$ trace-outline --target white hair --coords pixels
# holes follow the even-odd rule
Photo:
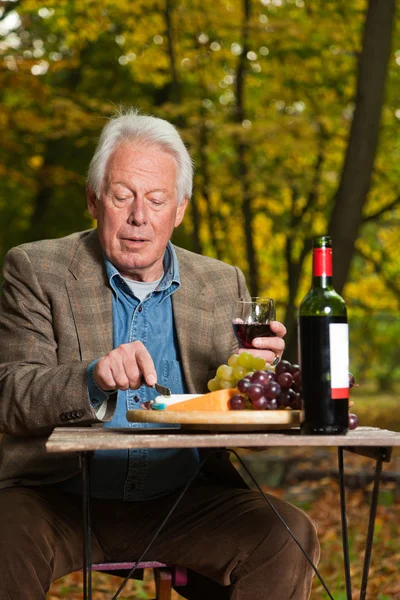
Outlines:
[[[174,157],[177,165],[177,197],[179,205],[186,198],[190,199],[192,193],[193,179],[193,164],[190,156],[176,128],[170,123],[163,119],[141,114],[138,109],[127,109],[110,119],[102,131],[96,149],[89,166],[87,180],[88,187],[99,197],[103,183],[109,159],[118,145],[124,142],[135,142],[146,145],[156,145]]]

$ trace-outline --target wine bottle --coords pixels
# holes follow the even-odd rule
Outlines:
[[[302,376],[302,392],[304,413],[301,431],[304,434],[318,435],[345,434],[348,428],[349,369],[349,350],[347,312],[344,300],[334,289],[332,283],[332,247],[331,238],[326,235],[314,238],[313,249],[313,276],[311,289],[300,304],[298,324],[299,344],[299,359]]]

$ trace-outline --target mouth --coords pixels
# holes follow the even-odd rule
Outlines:
[[[145,238],[137,237],[130,237],[128,238],[122,238],[121,241],[126,244],[129,245],[138,246],[136,245],[141,245],[149,241]]]

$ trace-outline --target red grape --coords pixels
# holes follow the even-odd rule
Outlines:
[[[279,394],[281,392],[281,388],[279,384],[276,382],[271,380],[269,383],[264,386],[264,393],[266,397],[270,399],[272,398],[276,398]]]
[[[290,372],[291,363],[289,361],[285,360],[281,360],[277,365],[275,368],[275,374],[278,375],[284,372]]]
[[[300,389],[301,385],[301,371],[298,371],[293,374],[293,381],[296,386],[296,387]]]
[[[270,398],[266,400],[266,407],[265,405],[266,410],[274,410],[278,409],[278,403],[276,398]]]
[[[355,378],[353,374],[351,373],[349,373],[349,388],[356,387],[358,387],[358,384],[355,383]]]
[[[268,400],[264,397],[266,396],[262,396],[260,397],[255,399],[251,401],[253,408],[257,410],[263,410],[266,408]]]
[[[231,411],[232,410],[243,410],[245,405],[245,399],[240,395],[238,394],[231,397],[229,403]]]
[[[282,372],[284,373],[280,373],[277,377],[277,381],[283,390],[284,389],[289,389],[293,383],[293,376],[288,372]]]
[[[251,379],[247,377],[245,377],[238,382],[237,385],[238,390],[242,393],[247,393],[247,391],[249,387],[251,384]]]
[[[353,430],[357,428],[359,424],[359,420],[357,416],[358,415],[352,414],[354,413],[349,413],[348,426],[349,430]]]
[[[255,383],[251,383],[247,390],[247,394],[249,397],[251,401],[257,400],[257,399],[261,398],[264,394],[264,390],[262,385]]]
[[[251,384],[255,383],[263,385],[267,383],[269,380],[269,378],[266,371],[257,370],[259,371],[255,371],[251,377]]]
[[[295,364],[291,364],[289,371],[292,375],[293,375],[298,372],[300,372],[300,367],[299,365],[294,363]]]

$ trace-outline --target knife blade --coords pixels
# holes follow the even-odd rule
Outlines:
[[[171,396],[171,390],[167,387],[161,385],[157,383],[150,387],[153,387],[160,395],[165,396]]]

